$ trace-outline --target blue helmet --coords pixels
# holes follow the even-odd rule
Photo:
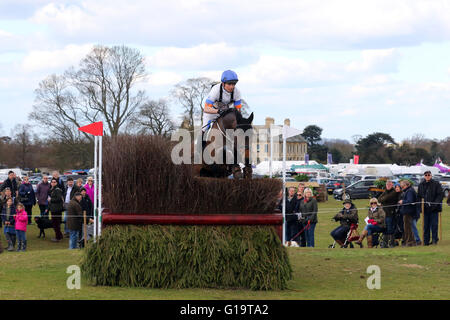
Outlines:
[[[238,77],[236,73],[234,71],[230,70],[227,70],[222,73],[221,82],[225,83],[228,82],[236,82],[238,81]]]

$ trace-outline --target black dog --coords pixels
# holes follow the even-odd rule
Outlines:
[[[53,228],[52,221],[49,219],[45,217],[38,217],[40,216],[34,218],[34,219],[40,231],[38,238],[40,238],[42,234],[43,236],[44,239],[45,237],[45,229],[49,228]]]

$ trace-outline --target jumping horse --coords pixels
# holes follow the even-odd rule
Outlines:
[[[251,142],[249,138],[245,138],[244,163],[244,168],[242,173],[239,163],[239,159],[238,155],[240,151],[238,148],[237,137],[234,137],[233,150],[227,150],[225,146],[227,145],[227,139],[231,139],[225,134],[228,129],[236,130],[237,129],[241,129],[245,132],[252,129],[253,113],[247,118],[244,118],[241,113],[234,108],[227,108],[211,125],[210,130],[216,129],[220,134],[221,140],[220,141],[215,137],[207,140],[205,145],[202,146],[202,153],[204,149],[212,144],[213,149],[210,156],[214,157],[216,152],[223,152],[222,157],[224,163],[219,163],[205,164],[203,155],[201,158],[203,163],[194,165],[194,174],[203,177],[207,177],[226,178],[232,174],[235,179],[239,179],[243,177],[245,179],[252,179],[252,169],[250,161],[250,144]],[[231,152],[233,153],[233,164],[225,164],[226,154]],[[192,152],[196,149],[192,145]]]

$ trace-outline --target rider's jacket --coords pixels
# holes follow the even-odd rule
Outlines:
[[[241,98],[241,94],[238,88],[235,87],[232,93],[227,92],[224,88],[221,87],[223,83],[218,83],[212,87],[210,92],[206,100],[204,109],[205,111],[212,108],[216,106],[217,102],[221,102],[229,106],[229,107],[233,107],[239,109],[242,107]],[[209,121],[217,118],[218,114],[209,113],[203,112],[203,125],[206,125]]]

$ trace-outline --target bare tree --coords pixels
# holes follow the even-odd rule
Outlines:
[[[208,78],[204,77],[198,78],[192,78],[185,81],[176,85],[174,89],[172,90],[172,94],[175,98],[182,108],[183,112],[183,119],[187,119],[189,122],[189,129],[193,130],[195,123],[195,119],[198,118],[202,119],[203,115],[203,103],[211,89],[211,87],[214,83],[214,81]]]
[[[32,149],[33,142],[32,141],[32,134],[29,130],[26,125],[19,124],[14,127],[12,137],[13,135],[13,141],[17,147],[17,151],[16,153],[18,157],[21,168],[29,168],[30,166],[29,161]]]
[[[35,104],[32,111],[29,116],[29,119],[34,122],[40,127],[44,128],[52,137],[69,144],[83,140],[83,135],[85,139],[92,140],[91,136],[76,129],[87,123],[83,115],[79,106],[77,106],[75,96],[71,87],[65,76],[58,76],[54,74],[39,82],[39,86],[35,91]]]
[[[101,119],[106,122],[107,127],[111,136],[115,136],[119,133],[120,129],[132,116],[138,107],[141,106],[145,98],[145,93],[141,89],[134,92],[133,87],[146,76],[144,59],[138,50],[123,46],[106,47],[102,46],[96,46],[81,62],[78,70],[69,70],[66,74],[78,92],[78,104],[85,119],[91,122]]]
[[[117,135],[122,127],[129,121],[139,106],[141,106],[145,98],[144,91],[135,89],[136,84],[145,77],[145,68],[144,59],[138,50],[122,46],[107,47],[103,46],[96,46],[81,62],[78,69],[71,68],[61,76],[53,75],[42,81],[36,91],[36,102],[29,118],[41,126],[50,126],[50,130],[58,137],[65,140],[79,143],[83,137],[77,129],[79,127],[95,121],[104,121],[106,125],[106,131],[112,136]],[[83,136],[87,139],[93,140],[88,134]]]
[[[173,132],[175,128],[174,124],[170,118],[170,112],[169,107],[166,100],[160,99],[157,101],[151,100],[144,104],[136,115],[134,119],[134,124],[138,125],[138,129],[140,133],[149,133],[155,135],[169,136]]]

